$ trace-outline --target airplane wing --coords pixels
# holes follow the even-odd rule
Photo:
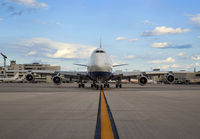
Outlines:
[[[141,85],[145,85],[148,81],[148,80],[153,78],[155,76],[162,76],[163,81],[167,81],[169,83],[173,83],[175,81],[175,77],[173,72],[169,71],[148,71],[144,72],[136,71],[134,72],[114,72],[113,74],[113,78],[111,79],[115,80],[119,80],[117,81],[124,79],[126,79],[130,81],[132,79],[138,79],[138,83]]]
[[[54,71],[48,70],[50,71],[44,70],[8,70],[5,72],[15,72],[26,73],[26,75],[25,79],[30,82],[34,82],[35,80],[35,74],[42,74],[51,75],[52,77],[52,81],[56,84],[60,84],[67,79],[71,79],[70,80],[74,79],[78,82],[80,82],[87,81],[88,79],[87,72],[85,72],[79,71],[81,72],[73,71]]]

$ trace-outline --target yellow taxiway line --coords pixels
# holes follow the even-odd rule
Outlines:
[[[106,104],[105,98],[102,89],[101,92],[101,139],[114,139],[114,136],[112,128],[111,123],[109,116],[108,111]]]

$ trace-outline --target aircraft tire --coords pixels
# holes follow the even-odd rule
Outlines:
[[[96,90],[100,89],[99,88],[98,84],[97,86],[96,84]]]
[[[82,84],[82,88],[85,88],[85,84]]]
[[[103,85],[100,86],[101,90],[103,90]]]

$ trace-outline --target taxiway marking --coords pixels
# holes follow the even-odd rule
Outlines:
[[[96,128],[95,139],[119,139],[116,127],[114,121],[113,117],[108,104],[105,96],[103,91],[101,89],[100,93],[98,114],[97,117],[97,124]]]
[[[112,129],[111,122],[109,118],[108,110],[106,104],[105,98],[102,90],[101,92],[101,139],[114,139],[114,135]]]

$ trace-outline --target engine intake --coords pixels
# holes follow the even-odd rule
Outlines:
[[[52,79],[55,84],[60,85],[62,80],[60,76],[57,75],[52,78],[54,79]]]
[[[173,83],[175,79],[174,75],[172,73],[168,73],[168,76],[167,74],[166,78],[168,82],[169,83]]]
[[[33,82],[35,79],[33,74],[31,73],[30,73],[26,75],[26,80],[30,82]]]
[[[138,83],[143,86],[143,85],[147,84],[148,80],[146,76],[143,75],[138,78]]]

